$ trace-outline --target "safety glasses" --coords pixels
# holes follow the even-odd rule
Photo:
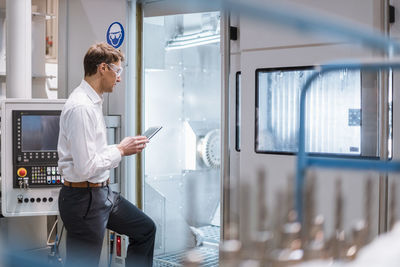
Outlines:
[[[108,65],[110,69],[111,69],[116,73],[117,77],[120,77],[122,73],[123,69],[122,67],[119,67],[112,63],[107,64],[106,62],[107,66]]]

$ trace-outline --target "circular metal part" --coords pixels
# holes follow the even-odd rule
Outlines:
[[[221,153],[220,149],[221,145],[220,135],[220,131],[218,128],[207,133],[204,138],[200,141],[199,147],[199,151],[204,163],[207,167],[214,168],[218,168],[220,165],[221,157]]]

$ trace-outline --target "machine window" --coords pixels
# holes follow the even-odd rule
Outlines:
[[[362,105],[361,88],[362,80],[360,71],[349,71],[345,69],[340,71],[328,73],[316,79],[312,84],[306,98],[306,118],[305,122],[306,132],[306,151],[321,154],[333,154],[355,156],[363,156],[361,139],[362,129]],[[312,66],[303,67],[256,70],[256,94],[255,149],[257,153],[297,153],[298,142],[300,91],[309,76],[315,72]],[[376,156],[374,150],[371,156]]]
[[[143,90],[144,128],[160,124],[164,128],[152,139],[144,154],[143,211],[153,219],[157,226],[154,254],[155,266],[180,266],[188,246],[205,247],[196,243],[198,233],[204,233],[201,238],[210,244],[203,262],[218,262],[218,245],[220,241],[220,206],[221,178],[220,174],[221,154],[221,79],[220,12],[201,12],[170,15],[145,17],[143,23],[144,86]]]

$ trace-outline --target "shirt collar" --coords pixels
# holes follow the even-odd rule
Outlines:
[[[92,88],[90,84],[83,79],[80,85],[94,104],[98,104],[101,103],[102,105],[104,98],[103,100],[103,96],[101,96]]]

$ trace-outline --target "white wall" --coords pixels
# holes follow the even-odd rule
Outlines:
[[[63,63],[67,65],[66,75],[67,79],[66,84],[61,84],[60,87],[67,90],[69,95],[75,87],[78,86],[83,77],[83,58],[89,47],[96,42],[106,42],[106,35],[109,25],[116,21],[120,22],[126,29],[127,12],[127,4],[125,0],[71,0],[66,3],[65,9],[61,12],[67,12],[66,23],[62,27],[66,27],[66,43],[60,44],[67,53],[67,57]],[[124,91],[125,85],[123,78],[116,91]],[[120,49],[126,54],[126,35],[124,42]],[[64,30],[61,26],[60,33]]]
[[[262,22],[249,17],[242,16],[240,19],[241,33],[241,41],[240,45],[242,50],[282,48],[310,45],[321,45],[323,44],[345,42],[345,40],[340,38],[336,38],[328,32],[325,35],[315,36],[299,31],[293,28],[283,27],[279,25],[266,22]],[[325,14],[334,18],[337,22],[344,23],[348,22],[354,25],[365,26],[379,31],[380,27],[380,16],[379,1],[375,0],[356,0],[346,1],[342,0],[336,1],[322,0],[324,1],[306,0],[297,1],[295,0],[286,0],[280,2],[288,4],[288,9],[295,13],[299,12],[303,12],[312,16],[314,15],[323,18]],[[253,0],[254,3],[262,7],[268,4],[268,1],[257,0]]]

